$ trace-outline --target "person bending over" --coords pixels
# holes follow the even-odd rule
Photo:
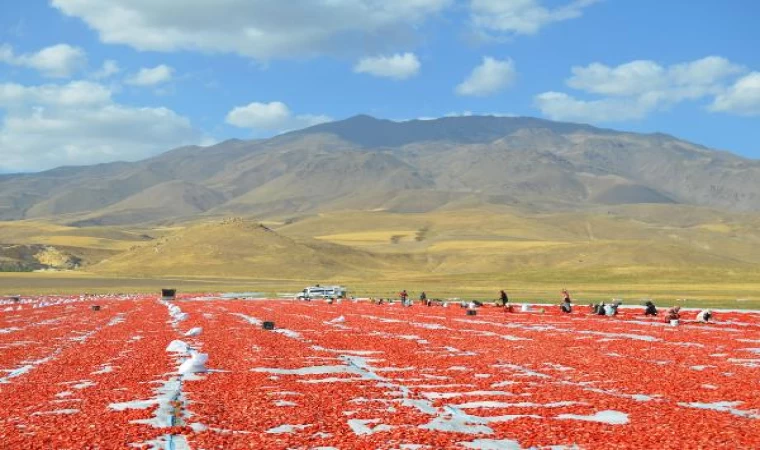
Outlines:
[[[708,309],[700,311],[696,317],[696,320],[703,323],[707,323],[711,320],[712,316],[712,312]]]
[[[679,320],[680,318],[680,309],[681,307],[677,305],[669,309],[668,310],[666,314],[666,321],[669,322],[672,320]]]
[[[620,300],[614,300],[612,304],[609,305],[607,310],[606,313],[608,315],[617,315],[619,307],[622,303],[622,301]]]

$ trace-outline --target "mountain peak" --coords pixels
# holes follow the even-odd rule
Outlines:
[[[367,114],[358,114],[343,120],[343,122],[379,122],[383,120],[379,119]]]
[[[555,122],[529,117],[475,116],[449,117],[427,120],[392,121],[361,114],[342,120],[322,124],[289,133],[290,136],[302,136],[311,134],[326,133],[335,135],[342,139],[364,148],[396,148],[413,143],[446,141],[461,144],[489,143],[526,128],[543,128],[556,133],[570,133],[576,131],[592,131],[596,133],[610,133],[610,130],[599,129],[589,125]]]

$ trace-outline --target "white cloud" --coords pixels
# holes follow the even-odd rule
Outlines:
[[[160,51],[192,50],[213,53],[233,53],[261,60],[310,56],[325,54],[357,54],[371,48],[375,53],[389,49],[401,42],[413,42],[415,29],[429,18],[452,4],[454,0],[350,0],[306,1],[256,0],[194,0],[189,3],[183,0],[143,1],[123,0],[53,0],[51,4],[66,15],[80,18],[98,33],[102,42],[124,44],[139,50]]]
[[[494,94],[510,86],[514,81],[517,74],[514,63],[511,59],[499,60],[489,57],[484,57],[482,64],[474,68],[468,77],[460,84],[456,87],[456,91],[459,95],[486,96]]]
[[[540,109],[545,116],[553,120],[560,120],[598,123],[603,122],[641,119],[650,111],[651,105],[634,98],[609,98],[587,101],[577,99],[567,94],[558,92],[546,92],[536,96],[534,100],[535,105]]]
[[[611,67],[598,63],[594,63],[586,67],[572,67],[573,76],[566,82],[570,87],[592,93],[615,96],[630,96],[656,93],[665,100],[679,101],[683,99],[698,98],[718,91],[726,78],[742,72],[742,67],[734,64],[722,57],[712,56],[695,61],[664,67],[654,61],[640,60],[627,63],[615,67]]]
[[[718,95],[710,106],[710,110],[718,112],[725,112],[748,116],[755,115],[760,115],[760,72],[752,72],[736,81],[737,82],[724,92]]]
[[[473,116],[473,112],[468,110],[464,110],[466,111],[458,112],[453,111],[444,115],[444,117],[468,117]]]
[[[202,135],[193,128],[189,120],[166,108],[144,108],[127,106],[116,103],[109,88],[97,83],[85,81],[77,81],[66,84],[52,84],[37,86],[27,86],[10,83],[0,84],[0,109],[5,113],[0,124],[0,171],[30,171],[47,169],[62,165],[90,164],[118,160],[136,160],[151,156],[177,146],[201,142]]]
[[[104,79],[109,78],[114,75],[120,72],[121,69],[116,61],[112,60],[106,60],[103,64],[100,69],[92,74],[92,78],[97,79]]]
[[[583,92],[603,96],[596,99],[579,99],[569,94],[557,92],[546,92],[536,96],[534,102],[544,115],[553,119],[598,122],[611,122],[641,119],[653,112],[666,109],[685,101],[693,101],[716,96],[725,91],[727,82],[745,70],[741,67],[722,57],[712,56],[689,62],[665,66],[649,60],[638,60],[612,67],[599,63],[594,63],[584,67],[572,67],[572,75],[567,81],[568,86]]]
[[[510,117],[518,117],[518,115],[513,113],[485,112],[475,112],[468,110],[462,111],[451,111],[445,114],[438,116],[420,116],[413,119],[406,119],[394,120],[398,122],[403,122],[413,120],[427,121],[436,120],[444,118],[474,117],[495,117],[499,118]]]
[[[29,53],[17,55],[9,44],[0,45],[0,62],[16,66],[30,68],[38,71],[44,76],[56,78],[66,78],[85,67],[87,62],[86,53],[80,48],[71,46],[67,44],[59,44],[44,48],[36,53]]]
[[[81,107],[91,107],[109,103],[111,99],[111,90],[97,83],[82,81],[75,81],[62,85],[52,84],[37,86],[28,86],[12,83],[6,83],[0,84],[0,107],[11,112],[36,107],[54,107],[58,108]]]
[[[332,120],[329,116],[321,115],[293,115],[287,105],[281,102],[262,103],[254,102],[247,105],[233,108],[226,116],[226,123],[243,128],[249,128],[259,132],[280,132],[307,127],[321,123],[328,122]]]
[[[406,79],[418,74],[421,65],[417,57],[414,53],[408,53],[401,54],[395,54],[391,56],[387,56],[369,57],[361,59],[354,67],[354,72],[359,73],[366,73],[380,77],[385,77],[400,80]]]
[[[542,28],[552,23],[564,21],[581,17],[585,8],[597,3],[602,0],[574,0],[564,5],[553,8],[542,7],[540,0],[470,0],[471,20],[476,28],[489,32],[495,32],[519,35],[531,35],[536,33]]]
[[[132,75],[124,81],[128,84],[138,86],[151,86],[167,82],[171,80],[173,76],[174,69],[164,64],[151,68],[141,68],[137,73]]]
[[[284,103],[280,102],[262,103],[254,102],[247,105],[233,108],[228,114],[226,118],[226,122],[237,127],[249,128],[269,130],[276,129],[289,120],[291,116],[290,110]]]
[[[600,63],[593,63],[585,67],[575,67],[571,69],[573,75],[566,83],[571,87],[593,93],[609,95],[634,95],[664,87],[667,83],[665,74],[666,70],[658,64],[652,61],[633,61],[613,68]]]
[[[669,67],[668,74],[669,77],[675,85],[680,86],[712,87],[723,80],[734,75],[740,74],[746,71],[744,67],[740,65],[732,63],[725,58],[716,56],[710,56],[687,63],[677,64]]]
[[[486,117],[517,117],[517,115],[512,113],[497,113],[491,112],[479,113],[475,113],[472,111],[466,110],[460,112],[452,111],[444,115],[443,117],[469,117],[473,116]]]

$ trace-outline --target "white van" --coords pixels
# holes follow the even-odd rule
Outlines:
[[[330,298],[334,299],[341,298],[345,298],[346,294],[346,288],[341,286],[325,286],[323,287],[317,286],[306,288],[294,298],[298,300],[308,300],[318,298],[323,298],[321,299]]]

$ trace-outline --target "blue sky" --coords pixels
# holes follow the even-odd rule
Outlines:
[[[0,171],[31,171],[66,165],[140,159],[185,144],[207,144],[230,138],[265,137],[291,129],[362,113],[397,120],[464,114],[524,115],[586,123],[623,130],[667,133],[708,146],[760,159],[760,54],[755,45],[760,39],[756,18],[760,16],[760,3],[750,0],[384,0],[191,0],[52,0],[0,2]]]

